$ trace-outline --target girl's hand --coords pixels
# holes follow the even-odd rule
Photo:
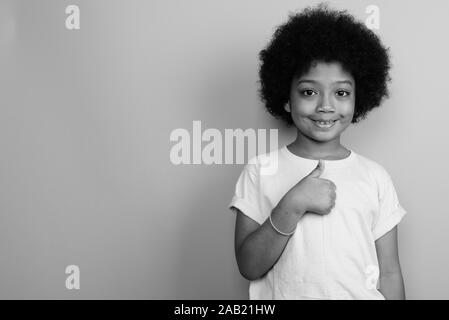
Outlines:
[[[336,185],[330,180],[319,177],[324,170],[324,162],[320,159],[317,167],[301,180],[287,192],[281,200],[279,205],[285,210],[292,211],[301,216],[307,212],[311,212],[322,215],[327,214],[331,211],[335,204],[336,194]]]

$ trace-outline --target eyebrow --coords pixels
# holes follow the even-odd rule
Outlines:
[[[302,79],[297,82],[297,84],[304,83],[319,83],[319,82],[314,80],[308,79]],[[341,83],[341,84],[345,83],[350,85],[353,86],[353,85],[352,81],[348,80],[338,80],[340,81],[336,81],[332,83]]]

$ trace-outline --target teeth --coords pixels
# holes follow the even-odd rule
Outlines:
[[[314,122],[320,126],[326,127],[330,127],[335,121],[329,120],[331,121],[316,121]]]

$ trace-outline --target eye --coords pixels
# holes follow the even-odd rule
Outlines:
[[[337,96],[341,97],[345,97],[350,95],[350,92],[345,90],[339,90],[336,92]]]
[[[306,90],[302,90],[301,93],[303,95],[309,97],[314,95],[317,94],[314,90],[308,89],[304,89]]]

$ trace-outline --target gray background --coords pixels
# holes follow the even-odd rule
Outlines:
[[[201,120],[203,129],[216,128],[223,133],[225,128],[279,128],[279,147],[295,139],[295,132],[284,128],[266,113],[257,96],[258,53],[271,36],[276,26],[285,21],[289,12],[317,2],[313,1],[97,1],[2,1],[0,8],[0,298],[57,298],[246,299],[248,282],[238,273],[233,250],[234,216],[227,208],[243,165],[173,165],[170,161],[170,132],[179,127],[192,131],[192,120]],[[386,1],[330,1],[332,7],[345,8],[361,19],[366,20],[365,7],[374,3],[380,7],[380,35],[392,53],[392,97],[365,121],[347,130],[343,137],[344,144],[383,165],[392,176],[402,205],[409,213],[400,225],[400,255],[409,299],[449,299],[449,282],[447,189],[449,156],[447,144],[449,46],[447,40],[449,1]],[[69,31],[65,28],[65,6],[79,4],[81,12],[81,30]],[[81,272],[81,290],[65,289],[65,267],[71,264],[79,265]]]

